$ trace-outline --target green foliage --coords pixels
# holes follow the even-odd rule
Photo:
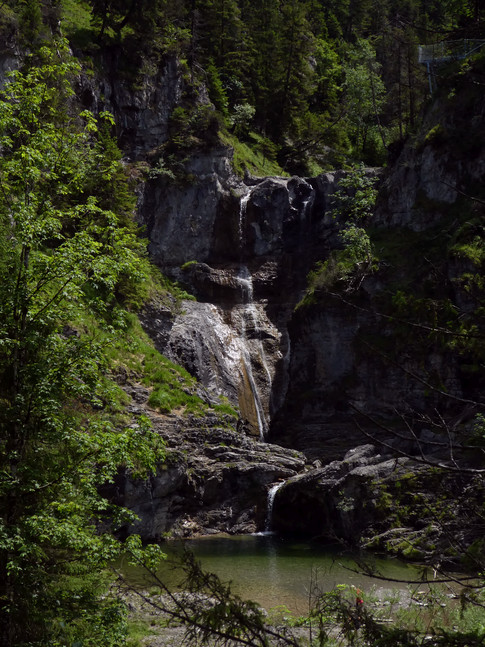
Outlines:
[[[343,163],[350,159],[363,160],[369,165],[385,163],[388,145],[396,138],[402,138],[414,127],[419,108],[426,97],[425,71],[415,65],[416,46],[428,32],[416,26],[426,24],[426,30],[448,28],[455,11],[451,6],[425,11],[418,3],[406,2],[404,8],[388,2],[373,11],[368,1],[316,4],[309,0],[266,0],[263,6],[235,0],[155,0],[105,2],[101,0],[63,0],[64,30],[75,43],[92,51],[116,43],[135,83],[139,85],[141,74],[156,74],[165,54],[175,54],[187,62],[186,91],[198,95],[202,82],[207,87],[211,101],[221,115],[239,118],[237,106],[254,106],[250,128],[280,148],[279,163],[291,172],[326,166],[327,161]],[[247,120],[238,136],[248,134]],[[400,17],[406,15],[405,28]]]
[[[350,644],[365,647],[384,647],[390,645],[398,647],[416,647],[426,643],[434,647],[448,647],[452,645],[480,646],[484,636],[483,616],[478,605],[466,604],[462,605],[448,596],[440,586],[427,583],[426,573],[423,573],[423,585],[410,587],[407,591],[399,590],[392,593],[384,599],[371,593],[365,593],[353,586],[339,585],[332,591],[323,592],[315,586],[310,589],[310,601],[311,611],[306,619],[300,619],[309,627],[316,645]],[[479,593],[477,601],[483,600],[483,593]]]
[[[220,133],[221,140],[233,148],[233,156],[232,163],[234,170],[240,177],[244,177],[246,172],[258,177],[273,176],[282,176],[287,175],[276,160],[277,152],[275,145],[269,140],[251,131],[244,142],[238,139],[233,135],[226,133]]]
[[[170,116],[170,140],[162,146],[158,152],[160,156],[158,163],[152,170],[152,177],[162,176],[181,185],[190,184],[195,180],[194,176],[186,171],[185,164],[191,154],[198,149],[203,149],[219,143],[218,133],[221,126],[222,118],[220,114],[214,110],[211,104],[196,104],[190,105],[185,103],[174,108]]]
[[[243,137],[249,134],[251,123],[255,115],[256,110],[253,106],[247,103],[235,105],[233,113],[230,118],[230,122],[234,133],[239,137]]]
[[[332,208],[332,212],[335,217],[346,222],[351,222],[355,224],[359,222],[364,222],[372,215],[377,195],[376,183],[378,178],[370,173],[362,166],[355,168],[339,181],[338,189],[333,196],[335,202]]]
[[[342,244],[342,249],[334,250],[327,260],[318,262],[315,268],[308,276],[308,286],[306,294],[299,306],[311,302],[316,292],[333,288],[340,284],[345,291],[352,291],[358,288],[365,276],[374,270],[376,266],[376,259],[368,233],[363,226],[371,217],[377,194],[375,186],[377,180],[374,176],[369,176],[363,168],[358,168],[340,180],[338,189],[333,196],[334,200],[333,214],[340,224],[339,236]]]
[[[111,505],[98,494],[98,486],[112,482],[121,467],[140,475],[152,470],[163,455],[160,444],[143,418],[127,430],[116,426],[108,410],[114,394],[106,375],[109,366],[105,348],[114,341],[124,318],[117,295],[127,276],[133,286],[146,280],[148,265],[134,232],[128,225],[126,213],[115,214],[102,184],[112,182],[119,167],[103,141],[104,136],[93,116],[85,112],[79,115],[73,110],[71,80],[80,70],[61,41],[27,59],[25,69],[15,73],[0,97],[0,188],[4,197],[0,207],[0,399],[2,403],[0,418],[0,570],[5,575],[0,583],[2,644],[56,644],[118,645],[125,628],[124,614],[99,580],[99,570],[123,550],[111,532],[134,516]],[[95,317],[104,337],[87,335],[75,322],[87,317]],[[93,165],[98,166],[98,185],[93,186]]]
[[[137,0],[137,3],[130,0],[117,0],[113,2],[106,2],[103,0],[88,0],[92,10],[92,22],[99,30],[99,36],[103,37],[106,35],[115,34],[119,37],[125,28],[130,32],[130,30],[136,29],[140,35],[152,36],[153,31],[157,24],[157,19],[160,16],[161,0]]]
[[[369,237],[363,228],[350,224],[342,231],[340,236],[344,247],[340,250],[334,251],[326,261],[317,263],[316,268],[308,276],[308,296],[318,290],[329,289],[341,283],[347,291],[355,289],[360,283],[365,274],[372,270],[374,259],[371,243]]]
[[[380,123],[380,119],[385,99],[385,87],[380,75],[380,66],[377,62],[375,52],[370,42],[366,40],[360,39],[355,47],[349,50],[348,61],[344,69],[345,74],[344,93],[345,97],[346,115],[350,130],[350,136],[353,146],[353,154],[356,159],[363,159],[368,164],[375,165],[382,164],[385,159],[385,136]],[[381,137],[381,150],[371,156],[369,146],[376,135]]]
[[[23,0],[20,4],[19,23],[20,31],[22,38],[23,44],[30,47],[36,43],[40,37],[43,25],[42,20],[41,8],[39,0]]]
[[[77,46],[85,47],[88,46],[92,47],[94,43],[96,34],[91,24],[91,13],[89,3],[85,0],[63,0],[61,5],[62,11],[62,24],[67,37]]]
[[[216,67],[213,60],[210,60],[206,68],[207,78],[207,84],[210,98],[214,104],[216,109],[220,111],[223,115],[227,116],[228,112],[228,97],[221,80],[219,72]]]

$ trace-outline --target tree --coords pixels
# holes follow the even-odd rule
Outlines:
[[[366,277],[376,269],[376,260],[370,238],[365,228],[371,218],[377,195],[376,183],[378,178],[362,168],[356,168],[345,177],[340,180],[338,189],[332,197],[333,201],[332,216],[338,220],[339,230],[340,248],[333,250],[325,261],[319,261],[314,269],[308,274],[308,286],[307,293],[302,303],[312,300],[316,292],[323,291],[328,291],[338,285],[346,292],[354,292],[359,288]]]
[[[23,41],[26,46],[31,47],[37,40],[42,28],[42,15],[39,0],[24,0],[20,7],[19,24]]]
[[[365,40],[359,40],[357,46],[349,51],[349,61],[345,68],[344,99],[351,140],[354,148],[353,153],[357,159],[363,159],[368,163],[375,165],[379,164],[379,151],[386,147],[386,136],[381,121],[381,114],[385,98],[385,88],[380,75],[380,67],[376,60],[374,48],[370,42]]]
[[[27,59],[24,70],[15,72],[0,97],[0,189],[2,196],[0,215],[0,645],[117,645],[123,632],[124,620],[122,605],[107,595],[99,570],[124,549],[112,534],[119,524],[134,517],[129,512],[115,508],[99,495],[97,487],[112,480],[121,466],[143,473],[161,457],[159,445],[143,420],[133,429],[121,429],[105,406],[112,400],[105,350],[119,327],[123,325],[123,310],[114,296],[120,279],[128,275],[134,285],[146,278],[147,266],[135,234],[121,225],[116,214],[99,206],[91,173],[94,155],[98,156],[99,186],[109,182],[119,167],[111,161],[102,165],[98,124],[91,113],[77,113],[70,81],[80,68],[70,58],[65,42],[57,42]]]
[[[92,10],[92,22],[100,31],[100,37],[103,37],[110,29],[119,36],[125,27],[130,26],[135,29],[138,39],[146,38],[147,36],[151,36],[154,26],[161,17],[162,9],[162,4],[161,0],[89,0]]]

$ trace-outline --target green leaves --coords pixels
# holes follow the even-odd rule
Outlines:
[[[338,189],[333,196],[334,202],[332,212],[339,225],[339,235],[342,247],[331,252],[328,260],[318,262],[313,271],[309,273],[307,294],[301,304],[307,303],[312,298],[317,290],[327,290],[339,285],[347,292],[357,290],[364,278],[375,269],[376,261],[372,244],[365,228],[372,214],[377,194],[375,186],[377,178],[369,174],[364,168],[360,167],[353,170],[340,180]]]
[[[0,169],[0,318],[0,571],[8,574],[0,583],[0,635],[2,644],[71,644],[79,639],[87,646],[97,632],[95,645],[112,645],[122,626],[119,613],[111,613],[111,602],[94,582],[84,587],[75,604],[65,594],[73,575],[96,573],[124,549],[112,534],[120,525],[134,522],[134,515],[110,504],[99,493],[99,487],[113,482],[122,469],[142,478],[154,469],[163,456],[163,447],[144,419],[126,429],[118,428],[106,409],[113,396],[109,386],[107,348],[124,320],[119,299],[128,280],[132,293],[146,280],[150,270],[126,211],[116,214],[117,201],[105,188],[122,185],[124,174],[106,130],[112,119],[104,114],[100,122],[88,112],[76,113],[71,82],[80,69],[72,60],[64,42],[60,42],[28,59],[24,69],[15,73],[0,97],[0,139],[3,144]],[[104,335],[88,332],[84,322],[94,315]],[[104,631],[112,622],[112,632]]]

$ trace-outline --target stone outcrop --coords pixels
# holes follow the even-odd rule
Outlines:
[[[389,479],[398,479],[409,466],[409,459],[382,456],[372,444],[357,447],[347,452],[341,461],[333,461],[325,466],[291,478],[279,489],[273,505],[273,528],[282,532],[311,536],[333,542],[342,542],[357,546],[364,532],[380,518],[379,488],[377,484],[385,482]]]
[[[147,407],[148,390],[138,385],[125,385],[125,390],[134,400],[128,409],[135,418],[142,413],[148,417],[154,430],[164,439],[167,457],[154,476],[142,481],[121,477],[110,495],[116,502],[133,510],[141,520],[128,530],[141,534],[145,539],[158,540],[166,536],[188,536],[218,532],[241,533],[255,532],[264,528],[268,488],[276,481],[290,478],[303,469],[305,462],[303,455],[293,450],[254,441],[241,430],[236,430],[237,420],[230,416],[217,416],[211,413],[203,417],[176,415],[159,415]]]
[[[380,316],[377,305],[389,279],[385,264],[365,279],[351,299],[319,294],[315,303],[296,309],[306,289],[308,272],[341,244],[338,233],[341,224],[332,212],[332,198],[345,171],[326,172],[315,178],[237,178],[232,169],[230,148],[214,143],[193,149],[177,178],[166,172],[152,173],[139,191],[138,217],[148,233],[150,255],[163,271],[195,295],[196,301],[185,301],[172,308],[152,302],[142,315],[143,324],[161,352],[185,367],[200,382],[210,400],[224,394],[241,412],[240,428],[248,430],[252,437],[222,428],[228,422],[152,417],[170,447],[170,460],[150,483],[125,483],[122,500],[141,513],[140,531],[147,537],[157,537],[170,530],[186,534],[216,530],[245,531],[261,528],[263,503],[270,482],[293,477],[278,495],[275,507],[276,528],[350,540],[353,533],[364,534],[381,513],[372,496],[373,479],[393,480],[393,460],[362,450],[355,457],[347,452],[364,441],[360,430],[351,422],[357,410],[364,418],[365,431],[375,438],[379,433],[373,417],[390,421],[401,404],[419,415],[440,404],[443,393],[466,399],[468,386],[453,353],[431,344],[423,352],[397,344],[388,321]],[[436,128],[437,113],[430,112],[420,141],[409,143],[384,179],[373,226],[388,232],[425,232],[438,225],[459,199],[462,176],[479,183],[484,177],[483,152],[478,145],[472,158],[458,164],[441,138],[455,123],[451,117]],[[91,80],[81,79],[79,91],[87,107],[114,111],[121,141],[130,160],[143,160],[168,141],[171,111],[179,102],[185,86],[176,61],[168,58],[158,74],[133,93],[117,74],[114,52],[101,93]],[[323,466],[301,475],[304,461],[279,448],[280,444],[303,451],[307,459]],[[473,308],[464,292],[452,287],[454,301]],[[449,264],[444,270],[451,285],[462,268]],[[483,114],[483,105],[477,100],[472,115]],[[338,492],[348,492],[349,510]],[[430,389],[429,374],[440,387]],[[198,100],[209,105],[203,91]],[[406,460],[396,463],[398,473]]]
[[[482,539],[480,524],[470,523],[470,519],[481,506],[482,497],[481,486],[467,475],[452,471],[441,473],[411,456],[419,453],[408,443],[409,456],[398,456],[387,448],[383,452],[371,444],[358,446],[346,453],[342,460],[337,460],[290,478],[278,490],[273,504],[272,529],[282,533],[314,538],[324,542],[391,553],[408,559],[435,560],[437,553],[442,564],[453,563],[466,547]],[[421,448],[427,447],[429,461],[439,463],[444,456],[439,437],[435,436],[428,447],[423,437]],[[438,489],[441,494],[440,503],[435,502]],[[466,497],[458,494],[463,491],[467,492]]]

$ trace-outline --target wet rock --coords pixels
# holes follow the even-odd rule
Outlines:
[[[153,429],[165,440],[167,458],[159,467],[156,474],[146,480],[133,480],[126,476],[120,479],[109,494],[112,499],[134,511],[140,520],[126,530],[139,533],[145,540],[159,540],[166,535],[189,536],[220,531],[233,533],[252,532],[262,528],[266,512],[267,494],[270,485],[280,479],[286,479],[298,473],[305,465],[305,458],[296,451],[255,441],[249,437],[226,426],[235,421],[227,419],[223,427],[218,416],[210,414],[204,417],[188,416],[163,416],[151,411],[143,402],[141,411],[150,419]],[[142,393],[138,388],[127,386],[126,390],[140,401]]]
[[[406,458],[395,459],[381,456],[373,445],[366,445],[349,451],[341,461],[334,461],[324,467],[292,477],[279,491],[273,505],[273,528],[278,531],[314,536],[327,541],[340,541],[352,545],[358,545],[363,535],[381,519],[381,512],[376,501],[375,487],[377,482],[385,482],[387,478],[397,479],[405,469],[409,469],[411,461]]]

